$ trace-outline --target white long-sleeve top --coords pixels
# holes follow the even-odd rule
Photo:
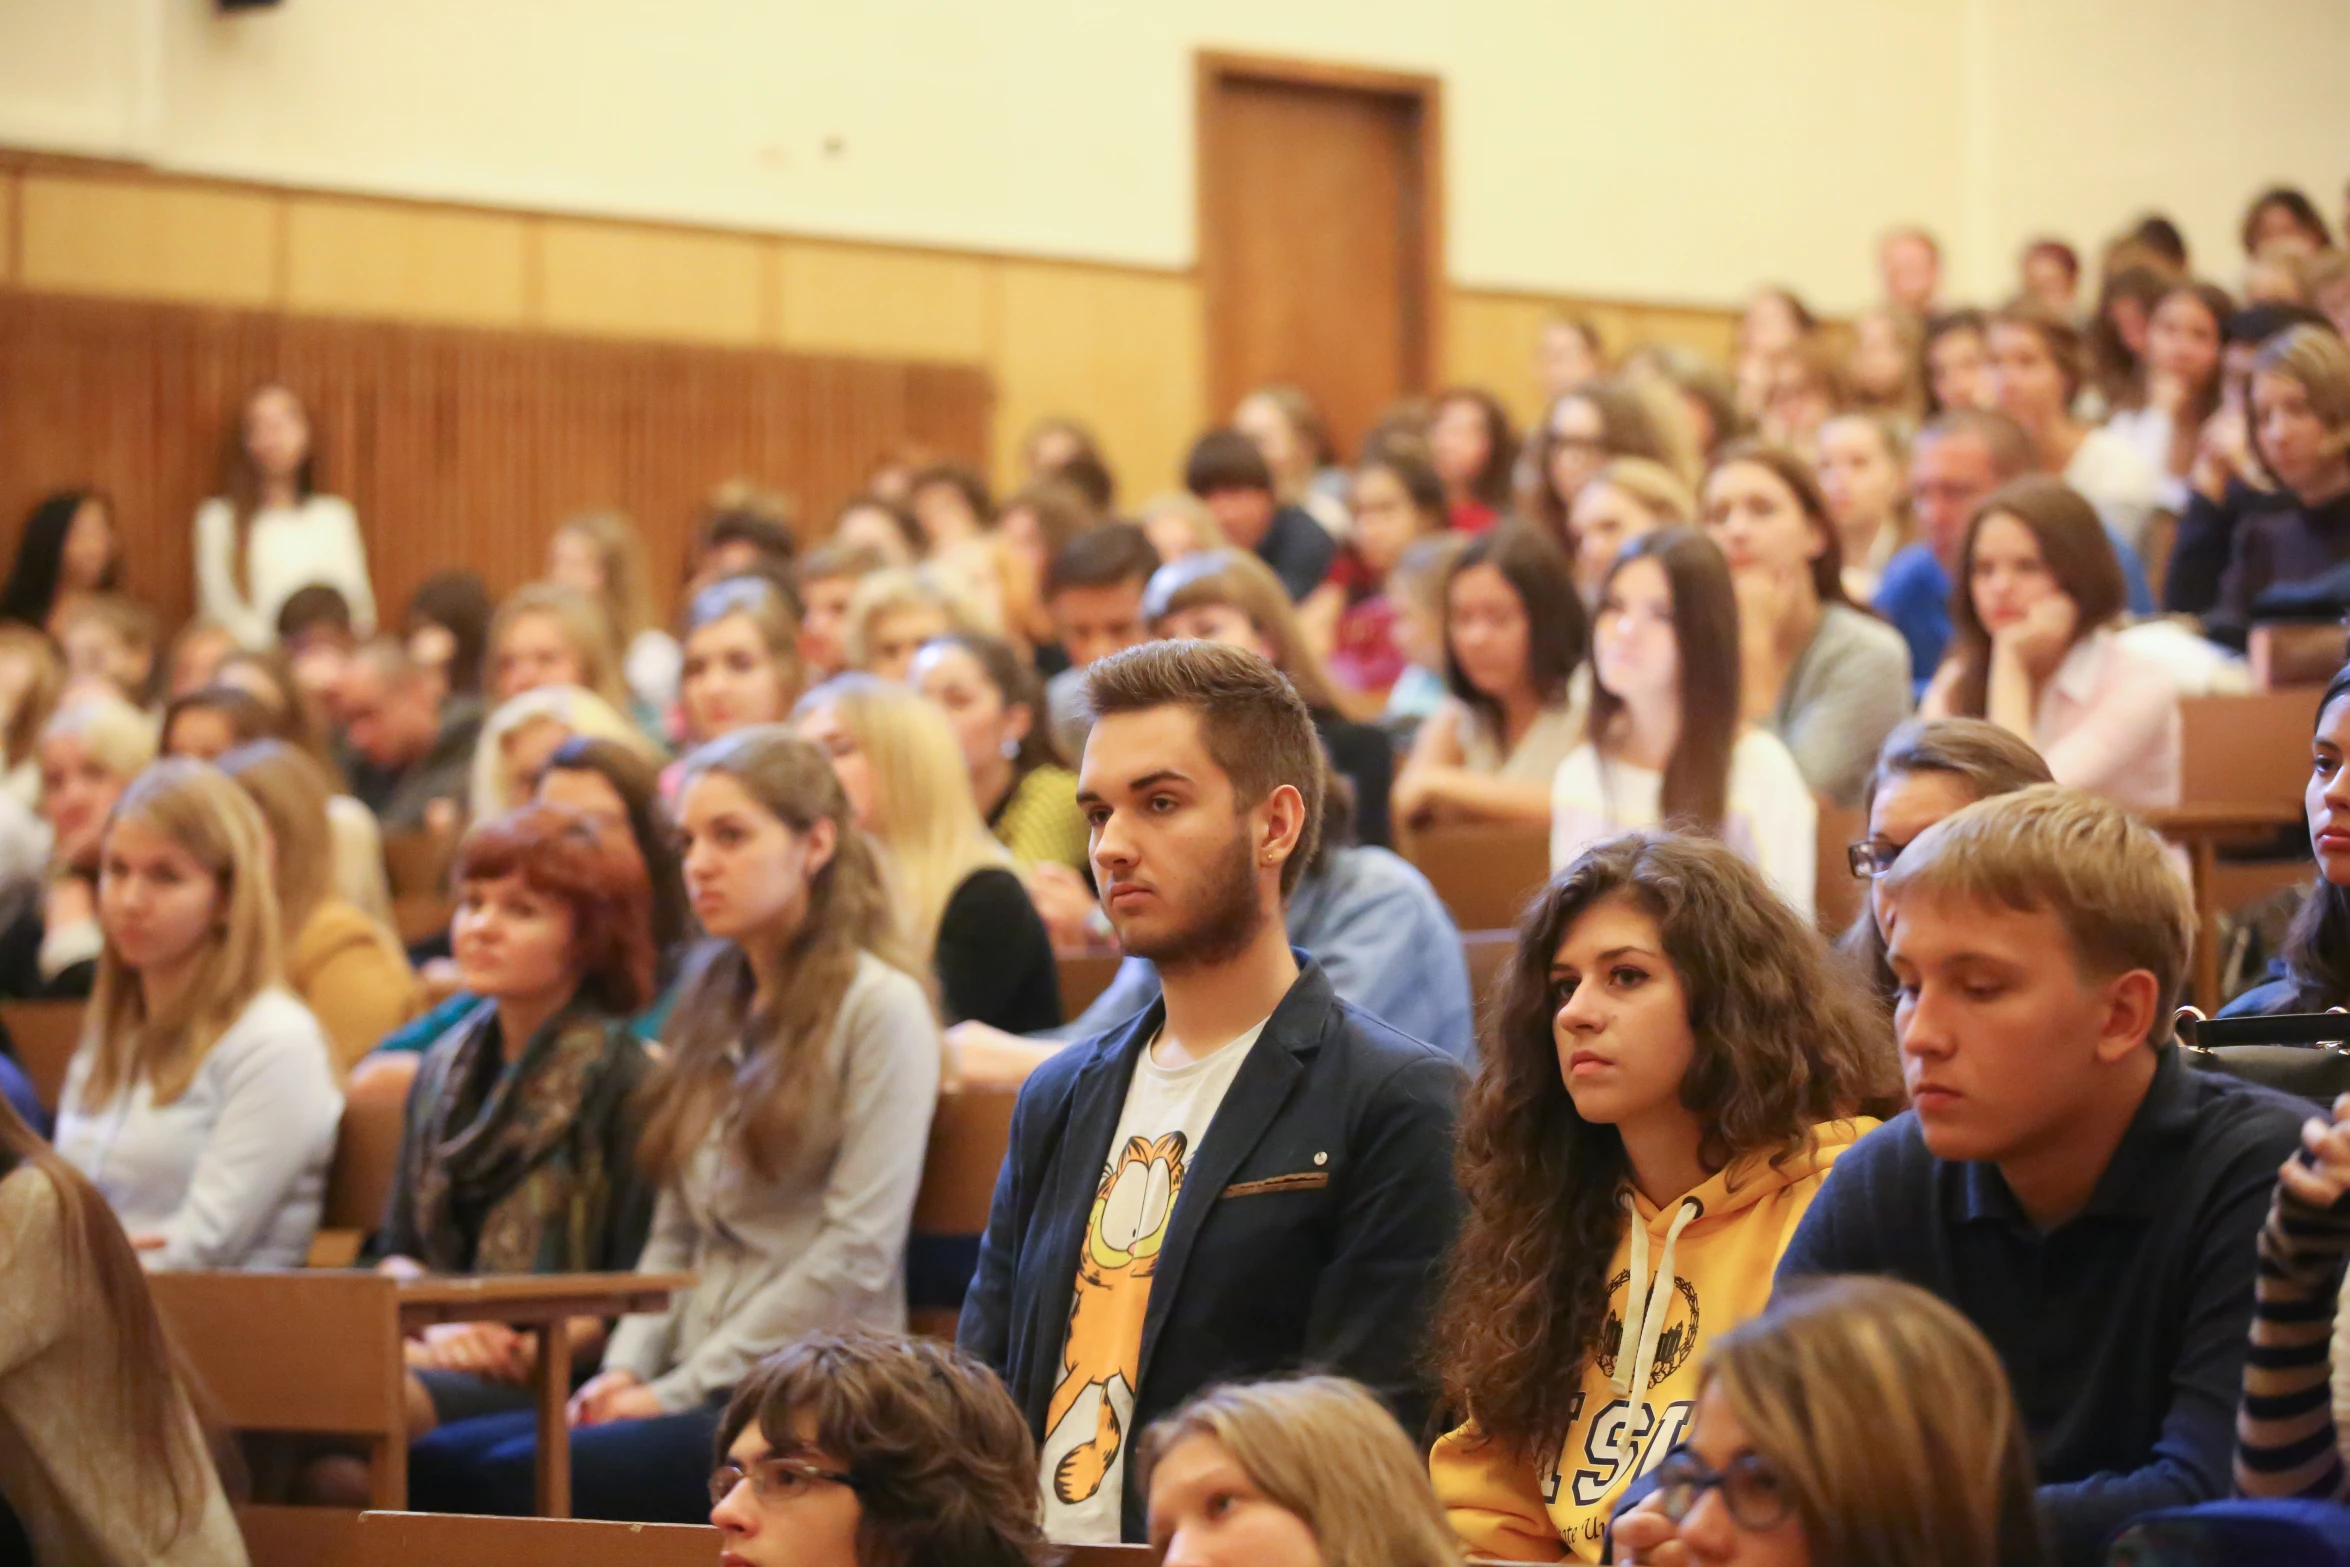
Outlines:
[[[1762,872],[1775,889],[1807,919],[1814,913],[1818,805],[1791,753],[1776,736],[1752,727],[1739,735],[1732,752],[1722,841]],[[1570,754],[1553,779],[1552,870],[1563,869],[1586,848],[1628,832],[1661,825],[1662,773],[1605,757],[1588,741]]]
[[[727,1148],[723,1126],[714,1129],[678,1179],[662,1189],[638,1271],[692,1271],[699,1281],[661,1313],[625,1317],[614,1331],[603,1364],[637,1373],[669,1412],[682,1411],[736,1384],[764,1356],[807,1330],[861,1325],[901,1331],[905,1323],[904,1254],[940,1080],[941,1048],[929,1005],[916,981],[866,953],[844,995],[828,1049],[828,1066],[839,1092],[833,1115],[788,1172],[771,1181],[758,1178]]]
[[[353,506],[341,497],[315,494],[293,507],[264,507],[250,521],[242,559],[236,551],[234,506],[220,496],[202,502],[195,519],[196,590],[199,613],[222,624],[246,648],[274,646],[278,613],[293,592],[315,583],[335,587],[349,603],[355,632],[363,638],[374,633],[376,609],[364,543]]]
[[[162,1236],[163,1245],[140,1255],[154,1269],[258,1269],[303,1267],[320,1215],[343,1103],[324,1036],[310,1011],[288,991],[274,988],[260,992],[206,1054],[187,1089],[170,1104],[158,1105],[148,1082],[140,1081],[102,1105],[87,1101],[86,1085],[94,1060],[87,1040],[70,1064],[57,1122],[55,1146],[105,1196],[128,1234]]]

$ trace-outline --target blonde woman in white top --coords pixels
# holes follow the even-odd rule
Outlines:
[[[1549,819],[1551,782],[1560,764],[1581,738],[1587,683],[1578,680],[1586,644],[1586,614],[1563,551],[1531,528],[1505,524],[1475,538],[1456,560],[1446,580],[1444,640],[1447,698],[1418,730],[1409,756],[1391,791],[1391,810],[1397,821],[1476,820],[1539,824]]]
[[[1768,731],[1742,725],[1737,601],[1726,558],[1710,537],[1694,528],[1668,528],[1627,545],[1604,583],[1593,635],[1594,683],[1586,741],[1563,762],[1553,782],[1551,865],[1562,868],[1589,846],[1622,833],[1662,825],[1717,837],[1759,869],[1788,902],[1808,917],[1814,908],[1817,805],[1787,747]]]
[[[350,606],[354,631],[364,639],[375,630],[376,610],[364,543],[354,510],[346,499],[317,492],[313,434],[306,410],[291,389],[273,383],[259,387],[245,401],[228,466],[227,494],[204,501],[194,520],[198,614],[225,627],[244,648],[273,646],[279,609],[296,590],[317,582],[338,589]]]
[[[70,1067],[57,1125],[57,1150],[103,1193],[151,1269],[301,1267],[318,1220],[342,1105],[324,1036],[309,1011],[283,987],[281,935],[262,815],[248,796],[209,763],[167,758],[135,779],[114,810],[101,851],[99,910],[105,940],[84,1038]]]
[[[548,580],[603,604],[622,647],[622,673],[631,696],[646,709],[663,715],[677,703],[683,656],[678,640],[662,628],[655,604],[643,539],[630,518],[617,512],[592,512],[570,518],[557,530],[550,544]]]

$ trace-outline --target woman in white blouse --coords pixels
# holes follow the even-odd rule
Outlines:
[[[342,1105],[325,1040],[310,1012],[283,988],[279,928],[262,817],[248,796],[210,764],[171,758],[149,768],[124,792],[108,826],[100,858],[99,915],[105,938],[87,1029],[70,1068],[58,1119],[57,1150],[103,1193],[150,1268],[280,1268],[302,1266],[319,1216]]]
[[[1586,738],[1559,767],[1552,790],[1552,866],[1563,867],[1591,844],[1630,831],[1662,826],[1716,836],[1757,867],[1789,902],[1807,916],[1813,912],[1817,805],[1786,745],[1766,730],[1741,724],[1739,607],[1726,556],[1707,533],[1680,527],[1653,532],[1625,546],[1603,585],[1593,631],[1594,682]]]
[[[376,610],[364,545],[355,512],[347,500],[317,492],[315,452],[308,415],[293,391],[268,383],[247,396],[228,466],[227,494],[206,500],[194,519],[198,614],[225,627],[243,647],[273,646],[279,609],[296,590],[317,582],[338,589],[350,606],[354,629],[363,639],[375,630]]]

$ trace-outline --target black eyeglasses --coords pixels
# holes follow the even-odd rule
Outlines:
[[[1718,1490],[1733,1522],[1743,1529],[1759,1533],[1779,1528],[1794,1512],[1796,1502],[1786,1478],[1769,1461],[1750,1451],[1737,1453],[1723,1470],[1712,1470],[1690,1449],[1676,1448],[1655,1468],[1660,1509],[1677,1523],[1685,1519],[1706,1492]]]
[[[824,1469],[798,1459],[771,1456],[755,1459],[747,1466],[732,1460],[721,1463],[710,1477],[709,1486],[712,1506],[720,1504],[748,1479],[755,1499],[763,1504],[794,1498],[818,1483],[832,1483],[856,1490],[858,1481],[847,1472]]]
[[[1892,844],[1882,839],[1873,838],[1849,844],[1847,852],[1849,868],[1856,879],[1873,880],[1888,873],[1907,844]]]

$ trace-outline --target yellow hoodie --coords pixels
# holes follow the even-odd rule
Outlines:
[[[1442,1437],[1431,1454],[1431,1475],[1451,1525],[1471,1554],[1521,1561],[1598,1561],[1604,1528],[1623,1489],[1687,1434],[1704,1340],[1757,1314],[1769,1298],[1776,1264],[1837,1156],[1879,1122],[1863,1117],[1818,1125],[1814,1149],[1773,1167],[1764,1156],[1741,1160],[1661,1210],[1628,1189],[1624,1195],[1638,1221],[1628,1225],[1611,1262],[1609,1318],[1586,1370],[1559,1461],[1539,1476],[1466,1425]]]

